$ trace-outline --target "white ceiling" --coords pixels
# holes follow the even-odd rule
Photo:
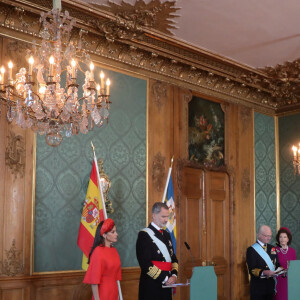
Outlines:
[[[252,67],[259,67],[274,66],[281,63],[294,60],[300,57],[300,0],[181,0],[177,0],[175,6],[182,8],[176,12],[180,16],[175,19],[178,29],[173,30],[173,34],[179,39],[198,47],[216,53]],[[80,0],[87,3],[105,4],[108,0]],[[134,4],[136,0],[126,0],[126,2]],[[121,0],[110,1],[120,4]],[[143,0],[147,3],[151,0]]]

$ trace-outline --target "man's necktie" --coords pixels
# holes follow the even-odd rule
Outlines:
[[[163,230],[159,229],[159,231],[162,235],[163,234]]]

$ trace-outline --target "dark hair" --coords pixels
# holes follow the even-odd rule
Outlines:
[[[161,202],[155,202],[152,207],[152,214],[156,214],[160,213],[161,209],[161,208],[165,208],[163,209],[169,210],[169,208],[165,203]]]
[[[105,221],[101,221],[98,226],[96,230],[94,241],[93,245],[89,254],[88,260],[88,264],[90,263],[90,259],[93,252],[96,247],[99,246],[104,247],[105,243],[104,237],[100,235],[100,233],[101,229],[104,222]]]
[[[292,236],[290,232],[286,229],[284,228],[280,228],[277,233],[276,237],[277,245],[280,246],[279,238],[281,233],[286,233],[289,240],[287,243],[287,245],[290,245],[292,241]]]

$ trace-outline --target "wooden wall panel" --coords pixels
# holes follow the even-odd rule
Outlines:
[[[122,270],[122,277],[121,286],[123,297],[124,300],[134,300],[138,299],[139,278],[140,276],[140,268],[133,267],[131,268],[126,268]]]
[[[173,172],[173,178],[174,178],[174,171],[176,168],[176,161],[179,159],[177,149],[179,145],[175,143],[175,136],[174,132],[178,129],[179,124],[177,123],[178,119],[176,116],[178,111],[175,112],[176,93],[178,93],[178,88],[160,81],[149,80],[148,93],[148,125],[147,129],[148,137],[148,151],[147,155],[148,161],[148,205],[148,222],[151,222],[151,208],[154,202],[162,200],[165,184],[172,157],[174,156]],[[180,218],[180,213],[179,204],[176,197],[177,194],[176,181],[173,179],[174,190],[177,219]],[[178,229],[177,234],[177,253],[179,253],[181,246],[180,233]],[[174,300],[179,299],[181,291],[178,288]]]
[[[162,199],[166,180],[169,166],[170,166],[171,159],[174,154],[173,123],[173,90],[172,86],[162,82],[151,80],[149,80],[148,91],[148,125],[147,129],[148,137],[148,203],[149,212],[148,210],[148,220],[151,221],[151,208],[154,202],[163,200]]]
[[[180,186],[182,183],[182,166],[180,166],[180,161],[188,159],[188,104],[192,97],[192,93],[190,90],[181,88],[174,86],[174,112],[173,116],[174,128],[174,154],[173,177],[173,181],[175,198],[177,211],[177,224],[182,223],[182,218],[187,219],[188,214],[197,213],[198,200],[197,196],[201,188],[201,184],[196,178],[192,189],[186,192],[195,193],[195,196],[189,194],[188,198],[184,198],[180,196]],[[201,249],[199,244],[194,246],[192,237],[194,233],[193,231],[189,231],[187,236],[183,236],[183,233],[188,229],[184,229],[185,231],[177,225],[177,254],[179,261],[179,273],[178,282],[185,282],[187,277],[191,278],[192,266],[190,256],[184,244],[184,241],[190,242],[193,250],[195,246],[195,252],[200,253]],[[183,299],[188,296],[187,292],[188,288],[180,288],[177,294],[177,299]],[[201,228],[194,225],[195,233]],[[199,219],[193,219],[193,226]],[[184,208],[188,207],[189,211]],[[191,228],[189,223],[188,228]]]
[[[68,285],[66,284],[62,286],[57,286],[53,287],[49,286],[45,286],[37,288],[35,294],[35,299],[38,300],[50,299],[63,300],[71,300],[73,297],[74,287],[75,289],[74,285]]]
[[[33,158],[32,154],[33,144],[33,133],[29,130],[25,130],[21,128],[14,123],[8,124],[6,117],[6,109],[2,107],[0,122],[1,123],[0,134],[1,145],[0,152],[0,161],[1,175],[0,193],[1,197],[0,202],[1,211],[0,216],[0,261],[8,264],[10,268],[2,269],[3,275],[30,274],[30,259],[31,255],[30,250],[31,241],[32,199],[32,192]],[[16,60],[17,64],[13,68],[14,74],[21,64],[26,64],[25,59],[25,51],[26,47],[21,42],[8,39],[1,39],[1,64],[6,65],[9,60],[15,58],[15,53],[19,54]],[[12,250],[15,256],[8,257],[7,251]]]
[[[50,299],[61,300],[91,300],[91,295],[92,295],[90,286],[82,283],[84,275],[84,272],[68,272],[66,273],[37,274],[32,276],[9,278],[4,278],[0,279],[0,300],[46,300]],[[121,287],[124,300],[136,300],[138,297],[138,288],[140,269],[138,268],[124,268],[122,271],[122,276]]]
[[[201,206],[200,198],[192,198],[186,197],[185,200],[186,201],[185,206],[186,210],[185,211],[185,215],[184,219],[186,220],[185,225],[184,223],[181,225],[185,226],[185,240],[191,248],[193,252],[193,254],[196,258],[200,258],[201,256],[201,246],[199,241],[200,240],[195,237],[200,237],[201,235],[200,228],[201,230],[201,218],[198,217],[201,216],[201,212],[202,210],[200,204]],[[189,260],[191,259],[189,256]]]
[[[9,299],[18,300],[28,300],[32,299],[31,294],[32,287],[31,282],[28,278],[24,277],[17,277],[12,279],[6,278],[4,280],[0,280],[0,300],[11,300]]]
[[[180,222],[178,222],[181,233],[182,243],[183,244],[185,240],[189,245],[191,249],[188,251],[185,246],[181,248],[179,264],[181,272],[180,275],[180,281],[184,282],[192,276],[192,267],[202,265],[203,258],[205,251],[206,243],[202,243],[205,236],[203,232],[203,180],[202,182],[203,173],[200,169],[184,168],[182,176],[183,181],[182,186],[183,191],[181,197],[181,217]],[[189,299],[189,288],[182,288],[181,293],[181,299]]]
[[[23,244],[24,266],[24,274],[29,275],[33,273],[33,266],[32,253],[31,245],[33,241],[34,233],[33,219],[34,207],[35,174],[35,157],[36,137],[29,128],[28,130],[27,128],[25,137],[26,139],[26,147],[25,149],[26,153],[25,168],[24,185],[25,183],[24,190],[25,203],[24,206],[24,222],[23,227],[24,237]]]
[[[229,186],[229,182],[227,174],[222,172],[206,172],[205,177],[206,197],[205,201],[206,205],[206,222],[207,226],[206,231],[207,236],[206,240],[207,248],[206,261],[215,263],[215,270],[218,280],[218,300],[230,300],[230,275],[231,271],[230,256],[230,209]]]
[[[249,285],[245,260],[245,256],[247,247],[252,244],[255,238],[255,212],[254,189],[254,135],[253,128],[254,124],[253,115],[253,110],[242,106],[234,105],[230,105],[226,114],[228,126],[227,137],[228,142],[226,151],[228,154],[228,165],[231,178],[231,182],[232,224],[232,252],[231,259],[233,267],[231,275],[233,288],[231,299],[237,299],[244,300],[249,299]]]
[[[3,290],[1,295],[3,300],[24,300],[26,299],[24,293],[24,289],[18,288],[17,288],[13,290]]]
[[[0,116],[0,170],[2,170],[0,173],[0,261],[2,261],[5,256],[4,246],[3,242],[4,227],[3,229],[4,219],[4,206],[5,200],[4,202],[5,196],[5,161],[6,137],[7,123],[5,117],[6,110],[2,107],[2,112]],[[4,47],[3,42],[3,38],[0,38],[1,56],[1,65],[3,62],[3,49]]]

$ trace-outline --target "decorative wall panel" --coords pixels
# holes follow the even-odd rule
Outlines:
[[[111,216],[115,221],[119,235],[119,240],[116,246],[120,254],[123,267],[138,265],[135,254],[135,244],[138,231],[145,226],[146,202],[146,111],[147,85],[146,81],[111,71],[105,71],[112,81],[111,96],[111,106],[109,123],[97,128],[85,135],[81,134],[69,138],[65,138],[60,146],[56,148],[49,147],[45,142],[44,136],[37,136],[36,192],[35,208],[34,270],[37,272],[81,269],[82,253],[76,244],[82,206],[84,201],[92,165],[93,154],[91,147],[91,140],[95,146],[97,158],[102,158],[104,162],[104,170],[111,180],[112,184],[108,197],[113,203],[114,212]],[[101,70],[97,67],[94,74],[99,74]]]
[[[270,226],[273,233],[273,237],[270,243],[274,243],[276,231],[276,175],[275,152],[275,129],[274,118],[263,114],[255,113],[255,192],[256,214],[256,230],[261,225],[265,224]]]
[[[295,248],[299,259],[300,249],[300,175],[295,176],[294,173],[292,164],[293,156],[291,149],[293,144],[298,144],[300,141],[299,131],[300,133],[300,115],[297,114],[292,116],[280,117],[279,120],[279,133],[280,167],[280,210],[281,226],[285,226],[290,229],[293,237],[292,245],[291,246]]]

